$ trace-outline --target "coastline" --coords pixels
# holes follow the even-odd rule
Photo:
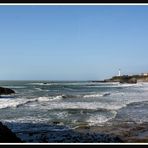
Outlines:
[[[126,116],[123,112],[124,117],[123,115],[121,119],[121,113],[117,114],[115,118],[108,121],[108,122],[92,126],[84,123],[78,127],[74,127],[73,129],[68,129],[64,123],[60,128],[60,122],[56,122],[56,121],[51,124],[49,123],[45,124],[35,123],[34,124],[30,123],[11,123],[10,121],[10,125],[9,127],[9,123],[3,124],[5,125],[10,129],[11,129],[13,133],[23,141],[23,143],[76,143],[127,143],[148,143],[148,124],[147,120],[146,120],[142,123],[138,122],[138,123],[134,122],[133,118],[128,118],[128,113],[133,110],[134,112],[139,110],[137,104],[140,104],[135,102],[131,103],[125,107],[124,107],[120,110],[126,110],[130,108],[131,109],[126,112]],[[11,128],[12,127],[20,128],[25,126],[25,130],[24,128],[20,131],[16,131]],[[148,104],[147,102],[147,98],[146,100],[142,100],[146,102],[144,113],[146,113]],[[146,115],[141,118],[144,119],[148,118],[146,114],[143,115]],[[100,99],[104,100],[107,99],[103,97]],[[33,127],[28,130],[28,126]],[[38,127],[43,127],[40,131]],[[16,110],[18,108],[19,110],[19,106],[16,106]],[[50,126],[51,126],[50,130],[48,130],[49,125]],[[137,116],[137,113],[132,115]],[[6,142],[8,143],[9,139],[8,138]],[[142,110],[144,109],[142,104]],[[49,85],[43,84],[44,85],[48,86]],[[138,98],[137,95],[136,98]],[[12,112],[12,110],[9,111]],[[41,85],[37,86],[38,87]],[[53,102],[54,104],[54,99]],[[137,110],[134,109],[136,108]]]
[[[83,144],[92,143],[115,143],[120,144],[120,143],[124,144],[129,143],[144,143],[144,144],[148,143],[148,122],[140,123],[131,122],[127,121],[123,122],[117,120],[110,123],[108,122],[101,126],[93,126],[83,125],[78,127],[74,129],[65,130],[61,131],[30,131],[26,132],[26,133],[25,137],[29,139],[26,141],[21,139],[21,138],[18,134],[11,131],[10,128],[8,130],[7,126],[3,125],[3,130],[1,127],[0,132],[1,133],[5,133],[4,137],[4,141],[1,137],[0,143],[50,143],[85,143]]]
[[[148,82],[148,75],[124,75],[120,76],[114,76],[108,79],[100,80],[93,80],[92,82],[104,83],[113,82],[125,83],[129,83],[133,84],[141,82]]]
[[[38,141],[24,141],[23,143],[70,143],[96,143],[116,143],[120,144],[120,143],[124,144],[129,143],[144,143],[144,144],[148,143],[148,123],[143,123],[139,124],[132,122],[114,122],[111,124],[106,123],[105,125],[101,126],[82,126],[77,128],[73,130],[61,131],[52,131],[36,132],[32,131],[28,132],[28,136],[33,137],[38,137]],[[16,143],[22,143],[22,140],[21,142],[19,137],[18,139],[16,138],[15,140],[10,137],[7,136],[7,140],[3,141],[0,141],[0,142],[7,143],[15,142]]]
[[[132,122],[115,122],[111,124],[112,125],[108,124],[108,123],[102,126],[83,127],[76,129],[77,131],[84,132],[84,133],[89,131],[91,133],[95,132],[98,133],[102,133],[112,135],[114,135],[120,138],[123,142],[124,143],[148,143],[148,122],[139,124]]]

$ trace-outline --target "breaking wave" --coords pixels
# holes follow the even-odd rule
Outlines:
[[[0,109],[2,109],[12,107],[18,107],[26,104],[32,102],[36,101],[36,99],[23,99],[25,98],[12,99],[8,98],[10,99],[0,99]]]
[[[52,83],[29,83],[26,85],[42,85],[40,86],[45,85],[55,85]]]
[[[107,112],[109,113],[104,115],[102,114],[98,114],[90,116],[89,119],[86,120],[87,123],[91,126],[97,125],[103,123],[104,123],[110,120],[115,118],[117,114],[117,112],[115,111],[109,111],[111,112]]]
[[[90,98],[101,97],[110,95],[110,93],[105,93],[103,94],[90,94],[82,96],[85,98]]]

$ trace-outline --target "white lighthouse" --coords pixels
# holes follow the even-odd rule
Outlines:
[[[119,68],[118,72],[118,76],[121,76],[121,70]]]

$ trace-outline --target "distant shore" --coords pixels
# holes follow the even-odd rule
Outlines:
[[[130,75],[132,76],[126,75],[122,75],[124,76],[113,76],[112,78],[101,80],[91,81],[94,82],[98,82],[103,83],[108,82],[112,82],[127,83],[131,83],[144,82],[148,82],[148,76],[140,75]]]

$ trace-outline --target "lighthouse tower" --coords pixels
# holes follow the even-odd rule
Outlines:
[[[121,76],[121,70],[119,68],[118,72],[118,76]]]

